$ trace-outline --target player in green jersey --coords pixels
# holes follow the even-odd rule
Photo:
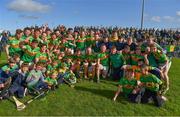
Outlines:
[[[122,54],[124,58],[127,65],[130,65],[131,63],[131,58],[130,54],[131,56],[130,52],[130,48],[127,44],[122,51]]]
[[[22,46],[22,49],[24,53],[21,59],[22,61],[32,63],[30,62],[34,62],[36,54],[39,53],[40,49],[38,46],[38,41],[37,40],[33,40],[31,44],[32,45],[28,45]]]
[[[142,74],[140,78],[140,82],[141,82],[140,86],[143,86],[145,89],[145,91],[142,97],[142,98],[141,102],[144,103],[148,103],[149,99],[152,98],[154,102],[155,106],[160,107],[161,107],[164,102],[164,99],[161,93],[161,89],[160,88],[162,84],[162,81],[154,75],[148,72],[149,71],[149,67],[144,65],[144,66],[141,67],[142,71]]]
[[[48,63],[49,59],[50,59],[48,54],[47,51],[47,47],[44,43],[44,45],[41,45],[41,47],[40,52],[36,54],[35,59],[35,63],[39,62]]]
[[[138,60],[143,59],[146,65],[150,64],[149,63],[147,56],[147,54],[142,55],[141,51],[141,47],[136,47],[135,52],[134,54],[131,54],[131,65],[138,65]]]
[[[129,101],[136,103],[139,103],[141,101],[141,97],[140,90],[138,87],[138,85],[136,79],[134,77],[134,72],[132,70],[128,70],[130,71],[127,71],[127,75],[124,77],[120,79],[117,92],[116,92],[114,97],[113,100],[114,101],[116,101],[116,99],[120,93],[123,93],[125,96],[126,97],[130,100]]]
[[[86,32],[82,31],[80,36],[76,39],[76,48],[81,50],[82,52],[85,48],[85,39],[86,41],[85,33]]]
[[[101,45],[101,50],[99,54],[98,52],[97,59],[97,72],[96,70],[97,74],[97,82],[101,81],[100,80],[100,76],[102,73],[102,77],[105,78],[106,78],[108,73],[109,67],[109,54],[110,53],[106,52],[106,45]]]
[[[16,31],[15,37],[11,37],[9,38],[8,43],[5,48],[6,49],[6,53],[8,58],[12,57],[15,53],[17,53],[21,56],[22,55],[22,51],[20,47],[20,44],[21,40],[20,40],[22,36],[22,30],[18,29]]]
[[[158,64],[158,66],[162,72],[164,76],[166,84],[166,89],[164,93],[169,90],[169,79],[168,72],[170,68],[171,64],[171,63],[166,55],[167,54],[162,53],[164,52],[159,51],[155,45],[151,45],[151,52],[155,58]]]
[[[95,76],[96,61],[97,59],[96,58],[96,54],[92,53],[92,48],[90,47],[89,46],[86,50],[86,52],[84,56],[84,65],[83,63],[84,69],[84,77],[87,78],[87,77],[91,79],[89,80],[93,80]]]
[[[115,46],[114,45],[111,49],[110,57],[110,61],[112,72],[113,81],[114,80],[119,80],[119,77],[120,79],[123,75],[123,72],[121,68],[125,63],[125,60],[122,54],[117,52],[117,50]]]

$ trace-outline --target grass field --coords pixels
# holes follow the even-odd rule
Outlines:
[[[131,116],[140,115],[149,116],[156,115],[163,116],[167,115],[169,116],[176,115],[180,115],[180,90],[179,92],[180,86],[180,59],[174,58],[172,66],[169,73],[170,79],[170,89],[166,95],[168,100],[162,108],[155,107],[151,104],[145,104],[147,105],[139,104],[133,104],[126,101],[123,97],[119,97],[116,102],[113,102],[112,99],[117,88],[115,82],[104,80],[99,84],[86,81],[83,81],[75,86],[75,88],[71,88],[65,85],[61,85],[56,91],[49,92],[49,93],[45,98],[35,101],[28,105],[26,109],[20,112],[16,110],[15,105],[11,102],[6,100],[4,101],[0,101],[0,115],[12,116],[29,115],[35,116],[60,115],[72,116],[73,115],[82,115],[86,116],[91,115],[107,116],[124,115]],[[4,53],[0,58],[0,65],[3,65],[6,61]],[[20,101],[25,101],[29,97],[27,97]]]

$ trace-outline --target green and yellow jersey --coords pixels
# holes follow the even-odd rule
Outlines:
[[[16,53],[20,54],[22,50],[21,49],[19,46],[19,45],[21,41],[18,39],[14,37],[13,37],[9,39],[8,44],[10,46],[9,49],[8,47],[10,56],[14,55]]]
[[[32,46],[26,45],[24,49],[23,48],[24,53],[22,57],[22,60],[25,62],[31,62],[35,59],[36,53],[37,55],[40,51],[40,48],[38,47],[34,48],[30,47]]]
[[[107,52],[103,52],[105,53],[99,53],[97,56],[98,59],[100,59],[100,64],[102,64],[104,66],[109,66],[109,53]]]
[[[122,92],[127,96],[132,93],[132,91],[136,88],[137,84],[137,81],[134,79],[128,80],[128,79],[124,77],[120,79],[119,84],[120,85],[122,86]]]
[[[143,84],[144,82],[144,87],[149,90],[156,92],[159,91],[159,87],[162,83],[162,81],[154,75],[149,73],[148,75],[141,75],[140,80]]]

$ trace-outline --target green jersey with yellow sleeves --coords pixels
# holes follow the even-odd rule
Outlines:
[[[141,75],[140,80],[143,84],[144,83],[145,88],[149,90],[157,92],[158,90],[159,92],[159,87],[162,83],[162,81],[154,75],[150,73],[147,75]]]
[[[131,94],[134,89],[136,88],[137,84],[137,80],[135,79],[128,80],[128,79],[124,77],[120,79],[119,84],[120,85],[122,86],[122,90],[124,94],[125,92],[125,95]]]
[[[14,37],[13,37],[9,39],[8,44],[10,45],[9,50],[9,54],[12,55],[16,53],[20,53],[21,52],[21,48],[19,46],[20,40]]]
[[[40,51],[40,48],[39,47],[33,48],[31,46],[27,45],[26,45],[24,50],[23,48],[24,53],[22,57],[22,60],[25,62],[31,62],[35,59],[36,53],[37,55]]]
[[[49,83],[47,84],[50,85],[57,85],[58,84],[56,79],[53,79],[49,77],[47,77],[46,79],[45,77],[45,82]]]
[[[47,62],[49,58],[48,54],[46,53],[44,53],[38,52],[35,57],[36,58],[40,59],[39,60],[39,62]]]

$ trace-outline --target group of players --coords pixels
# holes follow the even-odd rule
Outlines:
[[[2,90],[8,86],[8,96],[12,96],[17,95],[20,99],[26,95],[27,89],[31,92],[35,91],[53,89],[57,88],[60,83],[65,83],[73,87],[76,82],[85,79],[99,83],[101,79],[111,79],[117,82],[119,82],[118,89],[113,99],[115,101],[119,93],[123,93],[131,101],[135,103],[148,103],[151,98],[156,106],[160,107],[166,99],[164,95],[169,89],[169,80],[168,73],[171,63],[171,62],[162,49],[154,40],[156,38],[150,35],[145,38],[135,40],[131,37],[126,37],[120,36],[118,31],[113,30],[111,35],[107,36],[102,34],[104,32],[98,32],[91,30],[83,30],[77,31],[70,28],[68,30],[63,26],[58,29],[53,31],[47,27],[39,28],[31,28],[17,29],[14,36],[9,37],[5,50],[8,58],[8,64],[3,66],[0,70],[0,90]]]

